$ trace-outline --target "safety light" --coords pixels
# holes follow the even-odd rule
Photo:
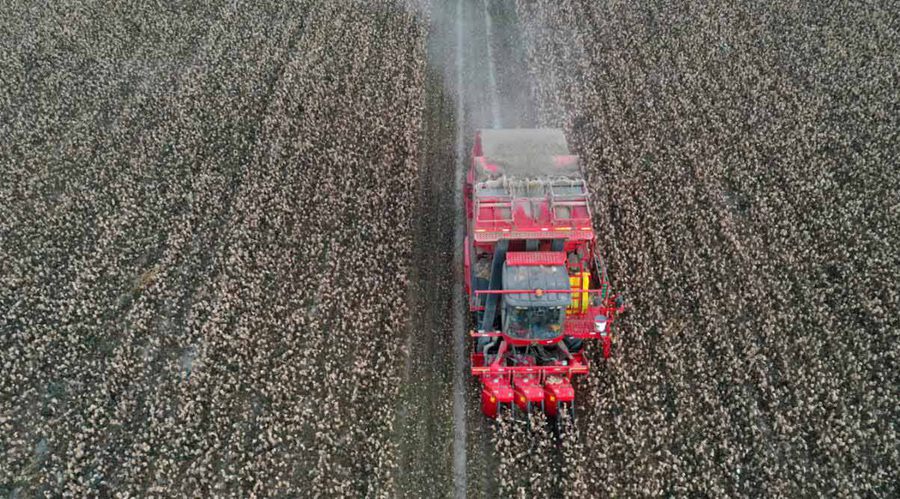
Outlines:
[[[604,337],[606,332],[608,322],[608,318],[604,315],[601,314],[594,317],[594,323],[595,331],[599,333]]]

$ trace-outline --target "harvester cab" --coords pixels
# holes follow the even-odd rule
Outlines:
[[[563,131],[552,129],[494,130],[480,130],[476,135],[471,168],[468,173],[464,190],[467,216],[467,237],[465,243],[465,277],[476,342],[471,356],[472,372],[482,383],[482,411],[491,418],[504,409],[523,411],[542,410],[550,417],[574,413],[574,376],[588,373],[590,364],[583,350],[585,339],[599,339],[603,358],[610,356],[614,318],[623,308],[610,293],[603,262],[595,246],[587,186],[576,156],[571,155]]]
[[[561,333],[565,318],[566,308],[571,302],[570,296],[562,294],[547,294],[539,292],[535,294],[510,294],[502,295],[502,332],[511,337],[529,340],[548,340],[558,337]],[[511,264],[511,258],[515,262],[517,255],[507,254],[507,260],[504,266],[502,279],[504,286],[510,289],[566,289],[569,285],[568,271],[561,265],[522,265],[517,263]]]

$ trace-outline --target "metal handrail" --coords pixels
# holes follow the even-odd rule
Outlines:
[[[539,289],[529,290],[475,290],[475,294],[533,294],[537,295],[542,294],[554,294],[577,293],[604,293],[606,290],[605,285],[604,288],[583,290],[580,289],[576,290],[569,289],[561,290],[543,290]]]

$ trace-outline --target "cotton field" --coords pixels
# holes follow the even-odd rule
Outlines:
[[[95,0],[41,3],[9,0],[0,20],[0,497],[377,497],[892,496],[900,467],[897,394],[900,293],[900,89],[900,15],[891,3],[627,2],[584,0],[311,0],[110,2]],[[466,167],[477,128],[564,128],[589,180],[594,223],[613,283],[631,305],[617,333],[612,358],[578,381],[575,421],[550,422],[542,414],[489,421],[479,411],[479,384],[468,374],[469,327],[459,294],[459,170]]]

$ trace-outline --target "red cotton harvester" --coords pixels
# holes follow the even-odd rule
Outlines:
[[[480,378],[482,410],[487,417],[496,418],[501,410],[544,411],[549,417],[574,416],[574,376],[588,373],[590,364],[583,352],[584,340],[600,340],[604,359],[610,355],[613,322],[624,306],[610,292],[603,261],[595,246],[587,186],[577,156],[571,155],[564,133],[556,129],[487,129],[476,132],[472,164],[467,174],[464,193],[467,213],[467,236],[465,242],[465,283],[475,327],[470,334],[477,340],[471,358],[471,373]]]

